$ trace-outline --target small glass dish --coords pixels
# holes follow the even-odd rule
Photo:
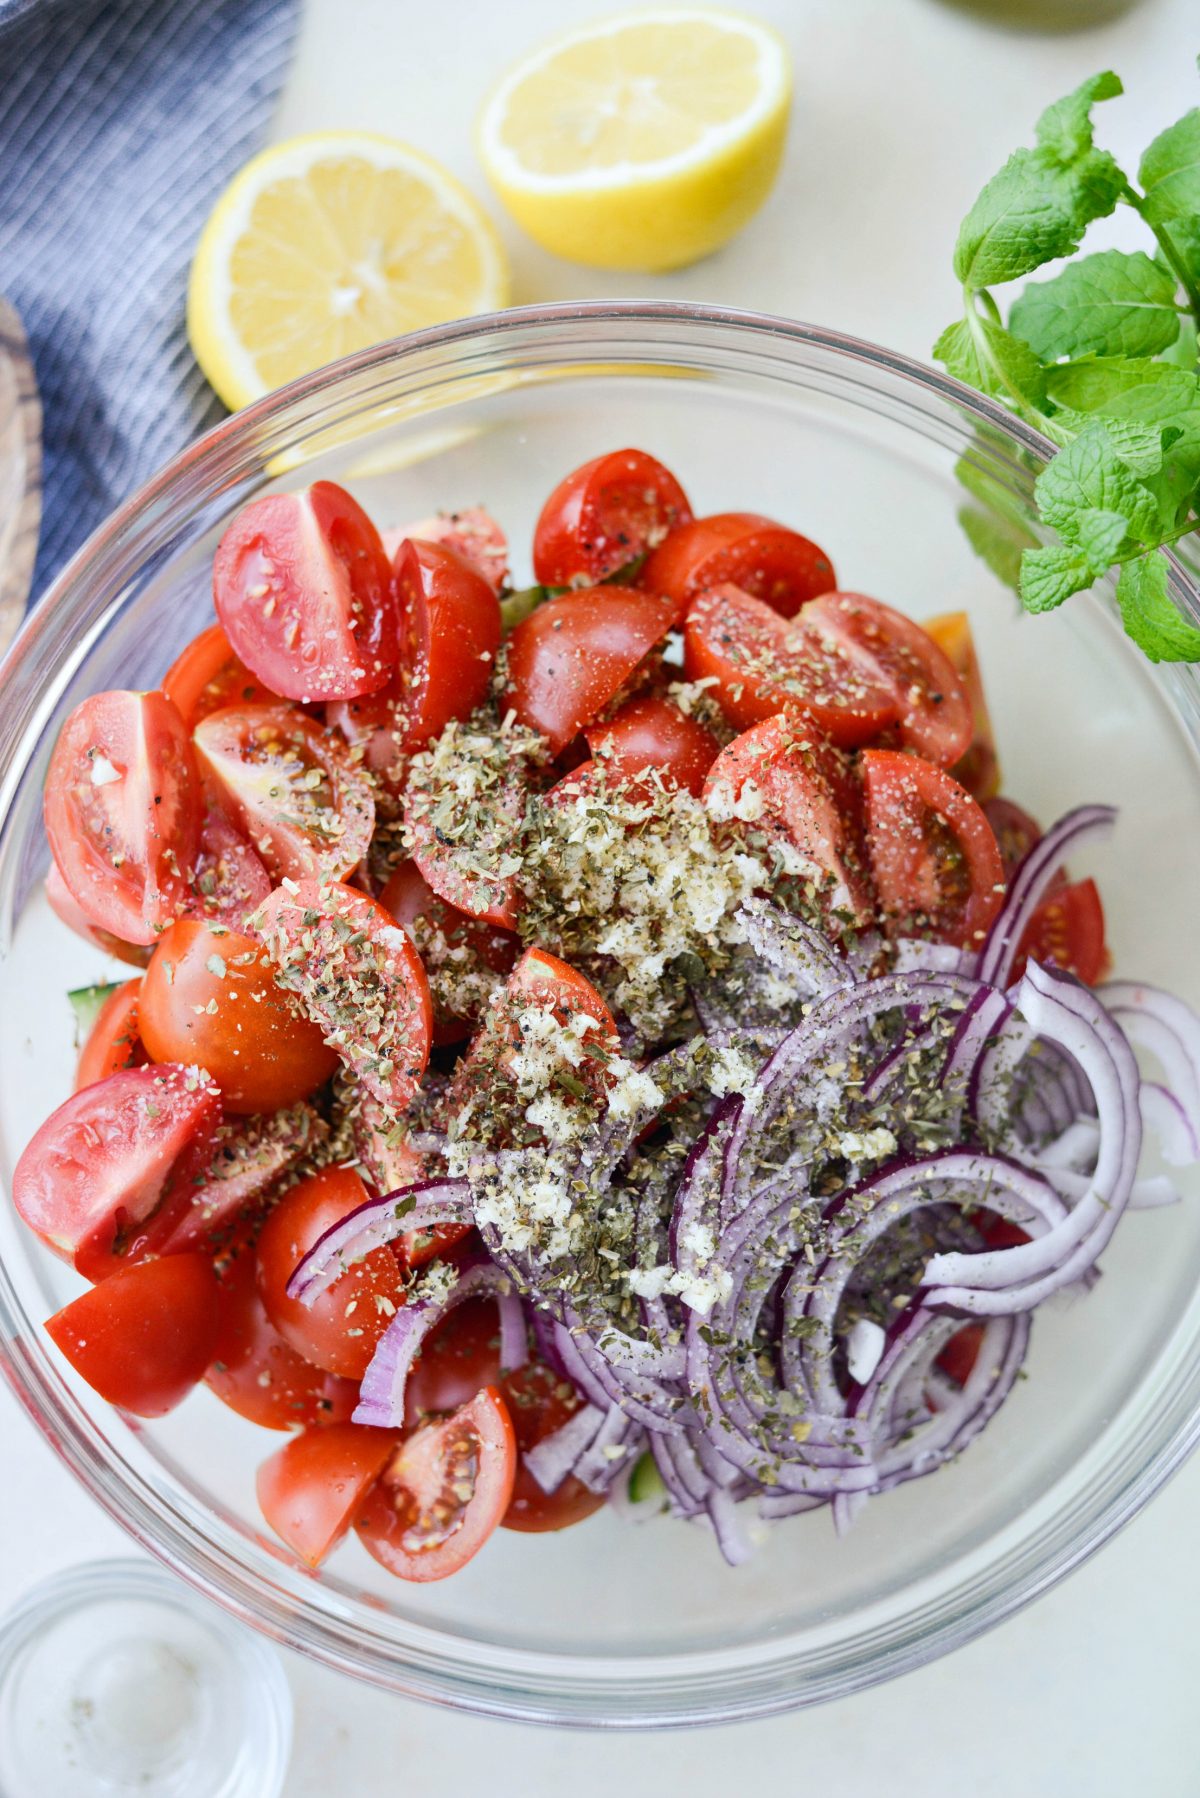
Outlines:
[[[80,698],[102,687],[154,685],[182,644],[210,618],[210,556],[224,523],[251,494],[325,475],[348,483],[383,526],[483,500],[509,528],[518,583],[529,578],[528,547],[540,500],[563,473],[600,450],[637,443],[676,470],[699,512],[744,508],[793,522],[831,551],[841,581],[920,616],[965,607],[979,644],[1010,793],[1045,820],[1088,798],[1122,807],[1116,838],[1088,861],[1104,896],[1116,966],[1200,1001],[1200,966],[1188,897],[1200,889],[1200,682],[1194,669],[1152,670],[1121,634],[1107,590],[1031,620],[968,543],[959,512],[996,559],[1011,558],[1027,526],[1030,485],[1050,446],[996,406],[922,365],[831,331],[708,307],[628,302],[527,309],[436,329],[355,357],[231,418],[178,458],[94,535],[38,609],[0,674],[0,1185],[35,1125],[70,1091],[72,1046],[64,989],[105,975],[102,958],[49,920],[37,884],[47,859],[40,821],[41,780],[58,725]],[[704,1533],[664,1521],[631,1527],[609,1512],[558,1536],[497,1535],[470,1567],[440,1587],[394,1582],[352,1540],[315,1576],[263,1531],[254,1499],[254,1469],[278,1442],[231,1414],[203,1389],[161,1423],[132,1424],[84,1390],[53,1350],[40,1323],[78,1284],[0,1204],[0,1348],[11,1382],[66,1464],[133,1535],[190,1582],[271,1634],[335,1667],[411,1696],[529,1720],[644,1726],[755,1716],[848,1693],[956,1647],[1044,1591],[1139,1510],[1200,1435],[1200,1203],[1128,1216],[1085,1303],[1038,1314],[1026,1378],[979,1441],[953,1466],[874,1502],[841,1542],[822,1513],[781,1526],[748,1568],[726,1569]],[[1176,561],[1174,594],[1200,623],[1200,591]]]

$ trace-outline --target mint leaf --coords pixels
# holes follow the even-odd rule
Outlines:
[[[993,397],[1040,411],[1045,409],[1046,397],[1044,371],[1038,358],[1026,343],[996,323],[977,314],[948,327],[934,346],[933,353],[955,377]]]
[[[1020,571],[1020,597],[1025,610],[1035,614],[1056,608],[1074,594],[1089,587],[1095,578],[1086,557],[1080,551],[1063,545],[1026,551],[1022,559]]]
[[[954,256],[954,274],[971,291],[1015,280],[1047,262],[1074,253],[1089,223],[1113,211],[1125,181],[1113,160],[1094,150],[1076,166],[1065,167],[1046,150],[1017,150],[985,186],[961,226]]]
[[[1163,358],[1174,365],[1194,372],[1200,356],[1197,324],[1190,318],[1186,317],[1181,320],[1181,327],[1179,336],[1171,346],[1163,352]],[[1200,277],[1200,260],[1197,260],[1197,273]]]
[[[1128,532],[1128,521],[1123,513],[1102,509],[1088,509],[1076,513],[1068,526],[1060,527],[1073,547],[1078,548],[1097,577],[1108,569],[1117,558]]]
[[[1152,226],[1196,217],[1200,212],[1200,108],[1193,109],[1155,138],[1143,155],[1139,169],[1139,177],[1145,196],[1142,215]]]
[[[1126,632],[1153,662],[1200,662],[1200,631],[1183,618],[1169,597],[1169,567],[1160,550],[1123,565],[1117,584],[1117,598]]]
[[[1010,329],[1045,362],[1086,355],[1152,357],[1172,344],[1179,334],[1180,317],[1175,304],[1176,280],[1172,273],[1143,252],[1123,253],[1115,250],[1095,254],[1069,264],[1060,274],[1047,282],[1029,284],[1010,310]]]
[[[1093,148],[1091,108],[1097,102],[1122,95],[1124,89],[1120,79],[1113,71],[1104,71],[1086,80],[1072,93],[1050,105],[1038,119],[1035,129],[1038,143],[1064,164],[1074,163]]]
[[[1190,415],[1193,422],[1200,418],[1200,378],[1170,364],[1142,359],[1112,359],[1078,361],[1049,368],[1045,373],[1048,395],[1057,404],[1081,412],[1147,423],[1186,425]]]
[[[1142,544],[1155,538],[1158,521],[1158,502],[1120,458],[1101,424],[1093,423],[1054,457],[1035,483],[1035,493],[1043,519],[1072,543],[1080,544],[1080,514],[1099,512],[1122,517],[1128,534]],[[1098,574],[1112,559],[1111,553],[1094,568]]]

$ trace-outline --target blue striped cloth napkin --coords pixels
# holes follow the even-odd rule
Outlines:
[[[188,264],[203,223],[226,180],[260,143],[288,66],[297,22],[298,0],[0,0],[0,289],[18,310],[28,334],[44,410],[43,524],[33,591],[35,597],[101,519],[164,460],[222,413],[190,353],[183,325]]]

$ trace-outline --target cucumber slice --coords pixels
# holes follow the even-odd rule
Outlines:
[[[645,1450],[635,1464],[629,1480],[628,1495],[633,1503],[648,1503],[656,1499],[665,1504],[667,1492],[652,1454]]]
[[[82,1046],[91,1032],[101,1010],[108,999],[123,982],[97,984],[70,990],[67,995],[74,1013],[76,1028],[76,1047]]]

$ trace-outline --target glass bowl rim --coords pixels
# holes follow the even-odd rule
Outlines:
[[[144,1479],[115,1472],[102,1430],[47,1380],[20,1339],[16,1294],[0,1261],[0,1367],[18,1400],[83,1487],[141,1546],[221,1607],[310,1658],[397,1692],[483,1714],[529,1722],[640,1728],[750,1719],[824,1701],[908,1672],[1003,1621],[1078,1566],[1136,1514],[1200,1443],[1200,1354],[1197,1358],[1197,1397],[1189,1408],[1177,1387],[1155,1453],[1129,1477],[1092,1476],[1084,1519],[1058,1511],[1037,1532],[985,1567],[836,1651],[818,1650],[816,1676],[803,1649],[757,1661],[743,1650],[731,1654],[724,1669],[707,1665],[723,1654],[663,1657],[657,1681],[654,1661],[504,1650],[485,1672],[465,1654],[455,1661],[440,1633],[416,1666],[362,1626],[327,1612],[318,1619],[221,1546]],[[34,605],[0,666],[0,700],[24,683],[38,685],[37,646],[65,603],[83,603],[90,569],[158,505],[168,501],[224,449],[334,385],[428,350],[449,350],[531,329],[587,324],[621,327],[705,327],[805,346],[891,377],[956,409],[1044,463],[1056,452],[1050,440],[997,403],[930,365],[849,334],[754,310],[666,300],[600,300],[524,306],[452,322],[386,341],[308,374],[221,421],[182,450],[95,529]],[[1172,590],[1200,623],[1200,586],[1177,556],[1168,550]],[[28,728],[5,730],[6,707],[0,703],[0,783]]]

